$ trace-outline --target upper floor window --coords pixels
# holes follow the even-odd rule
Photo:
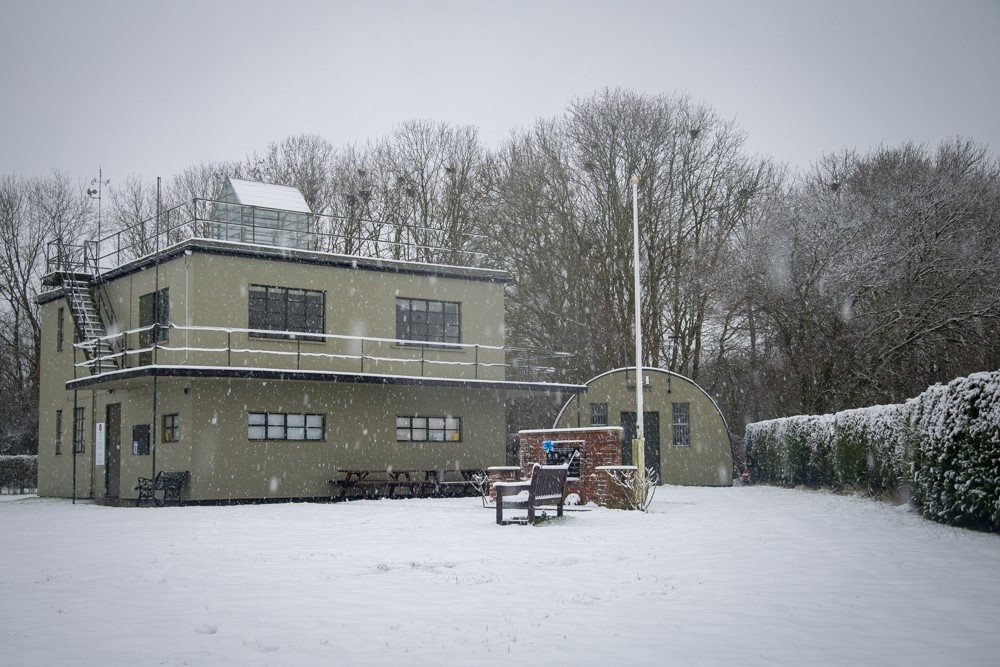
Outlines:
[[[156,342],[168,341],[169,335],[169,290],[165,288],[140,296],[139,302],[139,325],[144,328],[140,333],[140,344],[146,348]]]
[[[690,403],[672,403],[672,420],[673,442],[673,446],[690,446]]]
[[[57,352],[63,352],[65,330],[65,308],[58,308],[57,319]]]
[[[461,342],[461,312],[460,303],[424,299],[396,298],[396,339],[411,341],[457,344]]]
[[[286,337],[297,333],[314,334],[324,334],[324,293],[320,291],[253,285],[249,285],[249,329],[282,332],[281,334],[270,334],[259,331],[251,332],[250,336],[267,337]]]

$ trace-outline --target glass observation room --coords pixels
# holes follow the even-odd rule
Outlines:
[[[310,249],[310,239],[311,211],[301,194],[296,188],[229,178],[213,207],[209,229],[211,238],[221,240],[299,249]]]

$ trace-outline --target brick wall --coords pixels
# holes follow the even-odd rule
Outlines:
[[[593,502],[600,506],[618,508],[627,508],[623,489],[616,485],[607,472],[596,470],[597,466],[617,466],[621,464],[622,438],[622,427],[592,427],[569,429],[529,430],[519,432],[520,446],[519,462],[524,478],[529,477],[532,466],[536,463],[545,464],[547,457],[542,443],[550,439],[556,448],[580,449],[580,468],[579,481],[567,484],[567,493],[579,494],[581,503]]]

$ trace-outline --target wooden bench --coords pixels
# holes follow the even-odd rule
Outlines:
[[[190,475],[189,471],[175,472],[160,471],[154,478],[139,477],[135,490],[139,492],[135,503],[137,507],[144,501],[152,502],[159,507],[171,502],[183,506],[181,495],[182,488]],[[156,493],[162,490],[162,499],[156,497]]]
[[[542,465],[535,463],[529,480],[510,482],[498,482],[494,484],[496,495],[496,524],[507,525],[512,523],[533,524],[539,517],[535,511],[543,505],[556,505],[557,516],[563,516],[565,485],[568,473],[569,464],[557,465]],[[504,509],[527,509],[527,518],[506,520],[502,517]]]

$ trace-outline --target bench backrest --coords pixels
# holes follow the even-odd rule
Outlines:
[[[562,496],[568,472],[568,465],[548,465],[544,466],[536,464],[532,471],[530,493],[534,498]]]
[[[155,482],[155,489],[161,489],[180,487],[184,482],[188,474],[187,472],[171,472],[161,471],[156,475]]]

